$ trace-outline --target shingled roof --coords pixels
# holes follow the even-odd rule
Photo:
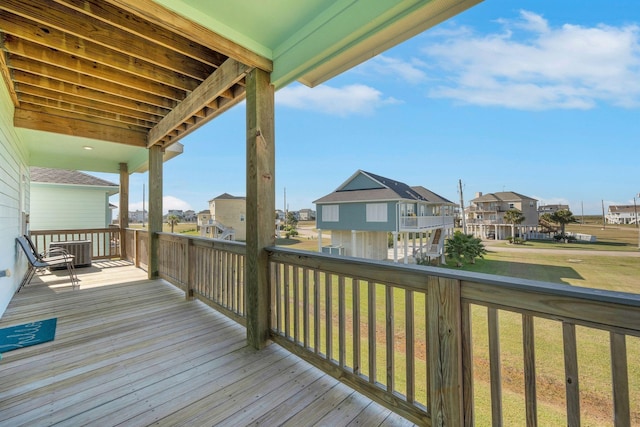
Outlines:
[[[373,201],[408,200],[436,203],[440,204],[445,203],[453,204],[452,202],[421,186],[412,187],[402,182],[398,181],[365,171],[358,170],[335,191],[313,202],[314,203],[354,202]],[[361,174],[380,184],[374,188],[349,189],[348,185],[354,178]]]
[[[111,182],[79,171],[71,170],[56,169],[37,167],[30,167],[31,182],[45,183],[77,185],[92,186],[119,187],[119,185]]]
[[[209,202],[216,200],[231,200],[235,199],[240,200],[246,200],[246,197],[242,196],[234,196],[230,194],[225,192],[218,196],[213,198],[214,199],[209,200]]]
[[[515,192],[509,191],[504,192],[489,193],[482,195],[471,200],[471,201],[476,203],[480,202],[507,201],[533,200],[537,200],[530,197]]]

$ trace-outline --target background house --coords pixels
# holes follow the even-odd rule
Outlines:
[[[108,227],[112,221],[112,211],[109,201],[109,197],[119,192],[119,185],[79,171],[66,170],[37,167],[30,167],[31,181],[30,185],[31,205],[29,220],[29,230],[93,229]]]
[[[445,236],[453,229],[453,213],[454,203],[421,186],[411,187],[401,182],[360,170],[358,170],[335,191],[315,201],[316,208],[316,225],[321,239],[322,230],[331,230],[331,247],[322,248],[324,252],[335,252],[348,256],[382,260],[389,258],[389,232],[393,235],[393,260],[398,261],[398,238],[402,239],[404,246],[403,256],[406,263],[410,257],[421,255],[437,258],[441,256]],[[413,236],[409,250],[409,235]]]
[[[633,205],[609,205],[608,211],[606,215],[606,219],[607,223],[612,224],[636,224],[638,220],[638,210],[637,206]]]
[[[227,193],[223,193],[209,201],[209,218],[201,214],[198,215],[202,222],[200,233],[202,236],[222,239],[246,241],[246,197],[234,196]]]
[[[537,230],[538,224],[538,217],[537,200],[512,191],[485,194],[477,193],[475,198],[470,201],[470,206],[465,209],[467,233],[482,238],[506,239],[519,233],[523,235]],[[522,212],[525,219],[522,224],[514,227],[503,219],[505,214],[509,209],[517,209]]]
[[[316,213],[314,210],[305,208],[306,209],[301,209],[298,213],[298,219],[301,221],[306,221],[315,220],[316,218]]]

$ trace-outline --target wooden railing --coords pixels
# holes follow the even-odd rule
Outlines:
[[[454,224],[454,218],[451,216],[400,216],[399,231],[412,231],[427,230],[437,228],[453,228]]]
[[[126,259],[134,263],[137,267],[147,271],[148,255],[148,231],[143,229],[137,229],[127,228],[125,231],[125,241],[123,244],[125,248]]]
[[[244,275],[246,246],[241,243],[165,233],[159,233],[159,276],[184,290],[188,297],[194,297],[199,299],[246,326]]]
[[[49,244],[55,242],[80,241],[91,241],[91,259],[110,259],[120,257],[120,229],[116,227],[110,227],[111,228],[91,229],[51,230],[34,230],[30,231],[30,236],[36,247],[39,252],[43,252],[49,249]]]
[[[274,248],[270,250],[272,286],[272,340],[419,425],[581,425],[604,425],[629,426],[640,424],[640,373],[637,356],[640,352],[640,295],[620,293],[427,267],[391,264]]]
[[[640,295],[605,291],[437,268],[370,261],[274,247],[268,249],[270,263],[271,339],[348,385],[420,425],[606,425],[625,426],[640,425],[640,367],[636,359],[640,351]],[[160,276],[244,324],[245,313],[244,284],[244,244],[160,233]]]

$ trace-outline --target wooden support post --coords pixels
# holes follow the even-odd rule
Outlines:
[[[428,339],[428,363],[430,383],[430,408],[433,426],[463,426],[462,371],[462,347],[461,340],[462,332],[460,282],[453,279],[431,276],[428,283],[427,303]]]
[[[148,174],[149,184],[149,206],[148,229],[148,277],[151,279],[158,277],[159,265],[159,242],[157,233],[162,232],[162,199],[163,185],[162,181],[163,173],[163,154],[162,149],[159,145],[155,145],[149,148],[149,170]]]
[[[247,131],[246,142],[246,178],[247,194],[246,283],[247,340],[249,345],[259,349],[266,345],[269,334],[269,312],[270,308],[269,271],[268,257],[265,248],[275,244],[274,225],[275,201],[275,151],[274,110],[274,89],[270,82],[270,74],[260,69],[253,69],[246,78],[246,127]]]
[[[120,234],[119,238],[120,246],[120,259],[127,259],[126,246],[126,230],[129,226],[128,216],[129,208],[129,180],[128,167],[127,163],[120,163],[120,176],[119,180],[120,184],[119,193],[119,222]]]

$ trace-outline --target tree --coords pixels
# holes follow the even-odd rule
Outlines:
[[[170,225],[171,229],[171,233],[174,233],[174,226],[178,224],[179,222],[179,217],[174,214],[171,214],[167,216],[167,224]]]
[[[566,224],[570,223],[574,223],[578,222],[571,211],[567,209],[563,209],[555,212],[550,216],[551,221],[560,225],[561,229],[561,238],[565,240],[565,244],[568,240],[565,232]]]
[[[504,221],[509,224],[515,225],[519,225],[526,219],[521,211],[515,208],[511,208],[505,212],[504,217]],[[515,234],[511,237],[515,239]],[[513,231],[513,226],[512,229]]]
[[[521,211],[515,208],[512,208],[505,212],[504,217],[504,221],[510,224],[518,225],[522,223],[526,219]]]
[[[475,258],[482,258],[487,252],[480,238],[476,238],[471,235],[464,234],[460,231],[456,231],[445,243],[445,256],[454,261],[457,267],[461,267],[465,261],[475,264]]]
[[[294,212],[287,212],[286,219],[286,226],[287,226],[292,230],[297,228],[298,220],[295,215]]]

